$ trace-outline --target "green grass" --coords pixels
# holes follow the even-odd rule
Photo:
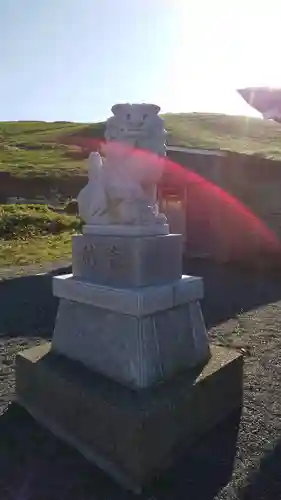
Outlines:
[[[185,146],[220,149],[241,153],[252,154],[258,154],[268,158],[277,158],[281,159],[281,127],[280,125],[270,121],[253,118],[215,114],[192,113],[194,114],[169,114],[164,116],[170,144],[176,144]]]
[[[19,266],[30,264],[37,264],[59,259],[64,258],[69,258],[71,254],[71,235],[80,230],[80,220],[73,216],[58,214],[41,205],[0,205],[0,267]]]
[[[63,214],[57,214],[44,205],[0,205],[0,238],[5,240],[16,239],[22,239],[30,237],[35,237],[52,233],[52,232],[61,233],[65,231],[78,231],[80,227],[80,221],[77,217]]]
[[[72,233],[68,232],[66,232],[56,235],[34,236],[23,239],[0,240],[0,268],[7,268],[13,266],[22,266],[36,264],[42,264],[62,259],[69,259],[71,256],[71,239]]]
[[[44,122],[0,122],[0,171],[10,172],[14,176],[42,177],[46,176],[57,177],[84,174],[86,167],[85,163],[79,154],[81,149],[77,142],[77,137],[84,139],[89,138],[99,140],[103,137],[104,123],[88,124],[81,124],[65,122],[48,123]],[[165,123],[168,134],[168,143],[176,145],[228,150],[240,153],[257,154],[269,158],[281,159],[281,126],[272,122],[258,119],[216,114],[190,113],[192,114],[170,114],[164,115]]]

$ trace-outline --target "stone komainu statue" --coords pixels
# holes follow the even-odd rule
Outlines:
[[[103,162],[98,153],[91,153],[88,160],[89,164],[89,181],[79,194],[77,199],[80,217],[88,224],[131,224],[140,225],[147,224],[151,225],[167,223],[164,214],[159,214],[156,198],[156,185],[163,172],[163,158],[165,154],[165,141],[166,133],[162,118],[158,115],[160,108],[152,104],[117,104],[112,107],[113,116],[108,119],[105,134],[106,141],[102,151],[106,158]]]

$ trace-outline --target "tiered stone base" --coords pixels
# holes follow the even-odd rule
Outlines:
[[[184,449],[242,404],[242,358],[237,352],[217,347],[210,349],[199,301],[203,295],[203,281],[199,278],[181,275],[181,239],[179,235],[139,234],[139,228],[124,229],[134,234],[123,233],[124,228],[116,228],[117,234],[99,234],[100,228],[94,227],[94,234],[85,234],[73,237],[73,275],[54,277],[53,291],[60,301],[52,343],[23,352],[16,359],[16,382],[18,401],[40,422],[114,477],[128,488],[137,491],[156,473],[172,463],[180,450]]]
[[[157,473],[171,464],[180,452],[222,420],[234,409],[242,405],[243,367],[243,358],[238,352],[220,347],[211,347],[211,360],[203,367],[198,367],[153,388],[134,391],[97,374],[78,363],[56,354],[50,350],[50,343],[33,348],[18,354],[16,362],[16,381],[18,401],[26,410],[51,431],[81,452],[88,460],[92,461],[127,488],[139,493],[145,483]]]
[[[203,284],[200,278],[185,276],[174,282],[164,285],[136,288],[116,288],[97,285],[68,275],[53,278],[53,293],[61,299],[53,336],[52,347],[56,352],[74,360],[82,362],[85,366],[114,380],[136,389],[147,387],[167,380],[182,371],[206,361],[209,356],[209,348],[206,330],[199,302],[203,292]]]

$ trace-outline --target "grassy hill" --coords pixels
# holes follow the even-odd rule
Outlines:
[[[56,178],[70,177],[75,175],[84,174],[86,166],[84,159],[93,148],[103,139],[104,123],[88,124],[81,124],[65,122],[0,122],[0,172],[6,172],[12,175],[12,183],[8,189],[8,196],[17,194],[17,185],[22,183],[19,177],[24,178],[23,182],[32,185],[36,193],[38,182],[46,184]],[[55,213],[44,206],[12,206],[0,205],[0,268],[38,264],[59,259],[68,259],[71,255],[71,235],[79,229],[80,221],[74,217]],[[222,149],[240,153],[257,154],[269,158],[281,159],[281,126],[271,122],[250,118],[195,113],[193,114],[169,114],[164,116],[166,128],[168,132],[168,144],[215,149]],[[2,189],[6,186],[5,179],[1,179]]]
[[[14,176],[29,176],[40,177],[45,176],[58,177],[84,173],[85,163],[83,159],[83,144],[89,147],[102,139],[104,128],[104,123],[88,124],[81,124],[65,122],[48,123],[44,122],[0,122],[0,172],[9,172]],[[251,118],[213,114],[191,113],[193,114],[170,114],[164,115],[169,144],[196,147],[220,149],[249,154],[258,154],[268,158],[281,159],[281,126],[272,122]]]

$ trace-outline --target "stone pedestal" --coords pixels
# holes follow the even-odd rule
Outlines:
[[[71,361],[67,357],[56,355],[49,344],[26,350],[17,357],[16,378],[18,401],[32,415],[52,432],[75,448],[89,460],[96,464],[125,487],[138,493],[147,482],[174,462],[192,444],[242,404],[243,382],[243,360],[241,355],[235,351],[219,347],[212,347],[210,359],[206,365],[191,369],[180,376],[174,377],[168,382],[152,388],[133,391],[84,367],[82,363]]]
[[[60,300],[52,343],[25,351],[17,357],[16,370],[18,400],[34,417],[125,486],[139,492],[146,482],[176,459],[179,451],[188,446],[242,403],[243,359],[236,352],[218,347],[210,349],[199,300],[203,297],[203,283],[201,278],[181,275],[181,239],[180,235],[128,236],[86,234],[73,237],[73,274],[53,277],[53,292]]]
[[[126,289],[105,287],[80,281],[70,275],[54,278],[53,287],[54,294],[61,299],[53,337],[52,346],[55,351],[71,359],[79,361],[89,368],[135,389],[146,387],[169,379],[178,373],[207,360],[209,355],[209,349],[206,331],[198,300],[202,297],[203,292],[202,279],[186,276],[181,279],[166,285]]]
[[[85,235],[73,236],[72,251],[72,267],[74,276],[97,284],[120,287],[136,287],[152,285],[159,285],[179,279],[182,273],[182,236],[173,234],[156,236],[131,236]]]

